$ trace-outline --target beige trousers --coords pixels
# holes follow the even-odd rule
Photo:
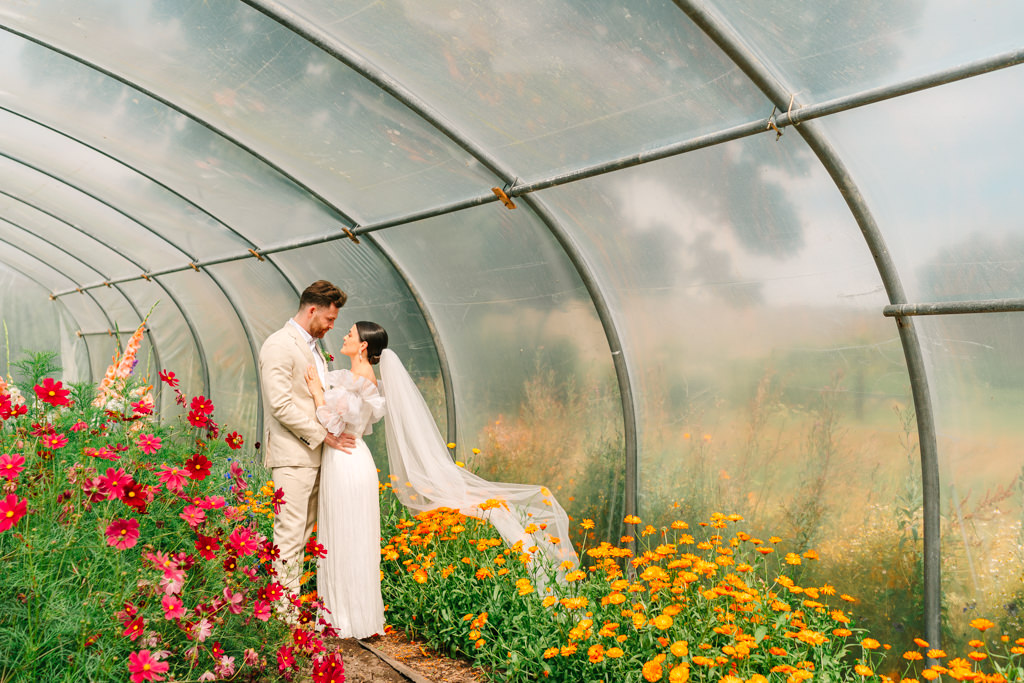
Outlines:
[[[299,594],[306,540],[314,532],[317,516],[320,468],[316,467],[277,467],[272,469],[273,480],[277,488],[282,488],[284,495],[284,504],[274,521],[274,542],[281,554],[274,565],[278,575],[278,580],[289,593]]]

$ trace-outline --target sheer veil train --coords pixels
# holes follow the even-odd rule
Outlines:
[[[379,364],[382,390],[386,400],[385,426],[388,455],[394,491],[403,504],[412,510],[423,511],[439,507],[457,508],[465,515],[488,519],[509,546],[522,540],[524,549],[536,545],[540,550],[535,557],[535,575],[542,578],[542,564],[547,560],[556,570],[567,560],[574,567],[579,561],[570,541],[567,514],[547,488],[537,485],[490,482],[456,465],[418,388],[395,353],[384,350]],[[502,499],[508,506],[484,510],[479,506],[492,499]],[[525,528],[532,524],[543,530],[530,535]]]

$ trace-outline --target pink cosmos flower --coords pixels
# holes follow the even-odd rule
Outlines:
[[[68,439],[64,434],[48,433],[43,436],[41,440],[44,447],[48,449],[58,449],[63,447],[68,444]]]
[[[14,493],[10,493],[4,499],[0,500],[0,532],[6,531],[13,527],[27,512],[27,499],[19,499]]]
[[[166,595],[179,594],[183,588],[186,572],[182,569],[176,567],[174,568],[169,568],[164,571],[164,575],[160,580],[160,585]]]
[[[70,427],[70,431],[74,432],[78,432],[87,429],[88,425],[83,421],[80,420]]]
[[[84,448],[84,453],[89,456],[111,461],[121,459],[120,455],[110,449],[108,446],[104,445],[98,449],[97,448],[89,447]]]
[[[255,553],[258,547],[258,540],[247,527],[240,526],[235,528],[229,536],[226,543],[231,548],[232,548],[237,556],[242,557]]]
[[[188,523],[191,528],[195,529],[200,525],[205,522],[206,516],[205,512],[201,509],[193,505],[189,505],[184,508],[183,512],[178,516]]]
[[[243,661],[244,665],[251,666],[259,666],[259,654],[252,648],[247,648],[243,654]]]
[[[253,608],[254,616],[259,620],[264,622],[268,621],[271,615],[271,604],[264,600],[255,600]]]
[[[224,507],[226,502],[223,496],[207,496],[193,501],[200,507],[207,510],[219,509]]]
[[[123,496],[125,487],[132,483],[132,478],[127,474],[123,468],[118,468],[116,471],[112,468],[108,468],[106,474],[99,477],[101,486],[111,498],[120,498]]]
[[[164,610],[165,619],[170,620],[181,618],[185,616],[185,611],[182,600],[175,595],[165,595],[161,600],[161,604]]]
[[[137,519],[132,518],[127,520],[121,519],[116,519],[108,525],[106,532],[107,544],[121,550],[127,549],[136,546],[140,535],[139,530],[139,523]]]
[[[219,677],[226,679],[232,677],[235,672],[235,658],[233,657],[224,655],[219,659],[214,671]]]
[[[19,454],[2,454],[0,457],[0,477],[12,481],[17,478],[19,474],[23,469],[25,458]]]
[[[167,672],[169,668],[169,664],[158,660],[149,650],[141,650],[141,651],[129,654],[129,659],[128,668],[131,675],[130,679],[132,683],[141,683],[145,681],[163,681],[165,676],[159,675]]]
[[[223,590],[223,595],[228,608],[229,612],[233,614],[240,614],[244,610],[245,602],[245,596],[241,591],[237,592],[233,592],[227,585]]]
[[[162,445],[162,439],[152,434],[140,434],[136,442],[142,452],[148,455],[150,455],[161,449]]]
[[[189,471],[176,466],[169,466],[164,464],[162,469],[157,475],[158,480],[165,484],[166,488],[170,491],[175,492],[181,492],[190,477]]]
[[[60,406],[71,405],[70,395],[70,391],[64,388],[62,382],[53,380],[52,378],[45,378],[41,384],[34,387],[34,390],[38,398],[45,403],[56,406]]]
[[[194,624],[192,629],[193,635],[199,642],[203,642],[212,634],[213,626],[211,622],[208,619],[204,618],[195,624]]]
[[[139,415],[149,415],[153,414],[154,404],[150,397],[146,396],[136,402],[130,404],[133,409],[134,414]]]

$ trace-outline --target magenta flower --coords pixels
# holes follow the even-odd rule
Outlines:
[[[25,458],[19,454],[2,454],[0,457],[0,477],[12,481],[17,478],[20,473],[23,469]]]
[[[62,382],[53,380],[52,378],[45,378],[41,384],[34,387],[35,392],[38,398],[45,403],[56,406],[60,406],[71,405],[70,394],[69,390],[64,388]]]
[[[58,449],[63,447],[68,444],[68,439],[64,434],[48,433],[41,438],[43,446],[48,449]]]
[[[132,683],[141,683],[145,681],[161,681],[165,679],[160,674],[168,672],[169,667],[168,663],[159,661],[149,650],[142,650],[138,652],[130,654],[128,668],[131,675],[130,679]]]
[[[166,488],[170,491],[175,492],[181,492],[190,477],[189,471],[176,466],[169,466],[164,464],[162,469],[157,475],[158,480],[165,484]]]
[[[175,595],[165,595],[161,600],[161,604],[164,610],[164,615],[165,619],[170,620],[182,618],[186,613],[181,599]]]
[[[259,545],[259,541],[247,527],[239,526],[234,529],[227,539],[226,545],[233,549],[236,555],[242,557],[255,553]]]
[[[0,532],[6,531],[13,527],[27,512],[27,499],[19,499],[14,493],[10,493],[4,499],[0,500]]]
[[[133,409],[134,414],[139,415],[152,415],[154,406],[151,399],[145,397],[137,402],[133,402],[130,404]]]
[[[108,446],[105,445],[98,449],[91,447],[84,448],[84,453],[89,456],[111,461],[121,459],[120,455],[110,449]]]
[[[179,568],[175,566],[174,568],[168,568],[164,570],[164,575],[160,580],[160,585],[166,595],[179,594],[182,590],[186,574],[185,570]]]
[[[123,635],[134,641],[144,633],[145,623],[143,617],[138,617],[125,623],[125,627]]]
[[[205,512],[197,506],[189,505],[184,508],[183,512],[178,516],[188,523],[191,528],[195,529],[200,525],[205,522],[206,516]]]
[[[89,425],[80,420],[70,427],[70,431],[74,432],[78,432],[87,429]]]
[[[132,478],[127,474],[123,468],[118,468],[116,471],[112,468],[108,468],[106,474],[99,477],[101,488],[112,498],[121,498],[124,494],[124,490],[126,486],[132,483]]]
[[[212,634],[213,626],[212,624],[208,619],[204,618],[193,625],[192,634],[199,642],[203,642]]]
[[[226,502],[223,496],[205,496],[207,497],[194,499],[194,502],[200,507],[206,510],[210,510],[223,508]]]
[[[127,520],[121,519],[116,519],[108,525],[106,532],[107,544],[121,550],[128,549],[136,545],[140,536],[139,529],[139,523],[137,519],[132,518]]]
[[[255,600],[253,608],[254,616],[259,620],[264,622],[268,621],[271,615],[271,605],[268,601],[262,600]]]
[[[225,679],[230,678],[235,674],[235,658],[230,656],[225,655],[220,657],[214,671],[218,676]]]
[[[162,446],[162,439],[152,434],[140,434],[136,442],[142,452],[148,455],[150,455],[158,451]]]

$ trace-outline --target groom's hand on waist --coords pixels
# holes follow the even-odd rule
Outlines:
[[[356,441],[354,436],[347,433],[343,433],[338,436],[328,433],[324,439],[324,443],[331,447],[346,453],[350,453],[354,449]]]

